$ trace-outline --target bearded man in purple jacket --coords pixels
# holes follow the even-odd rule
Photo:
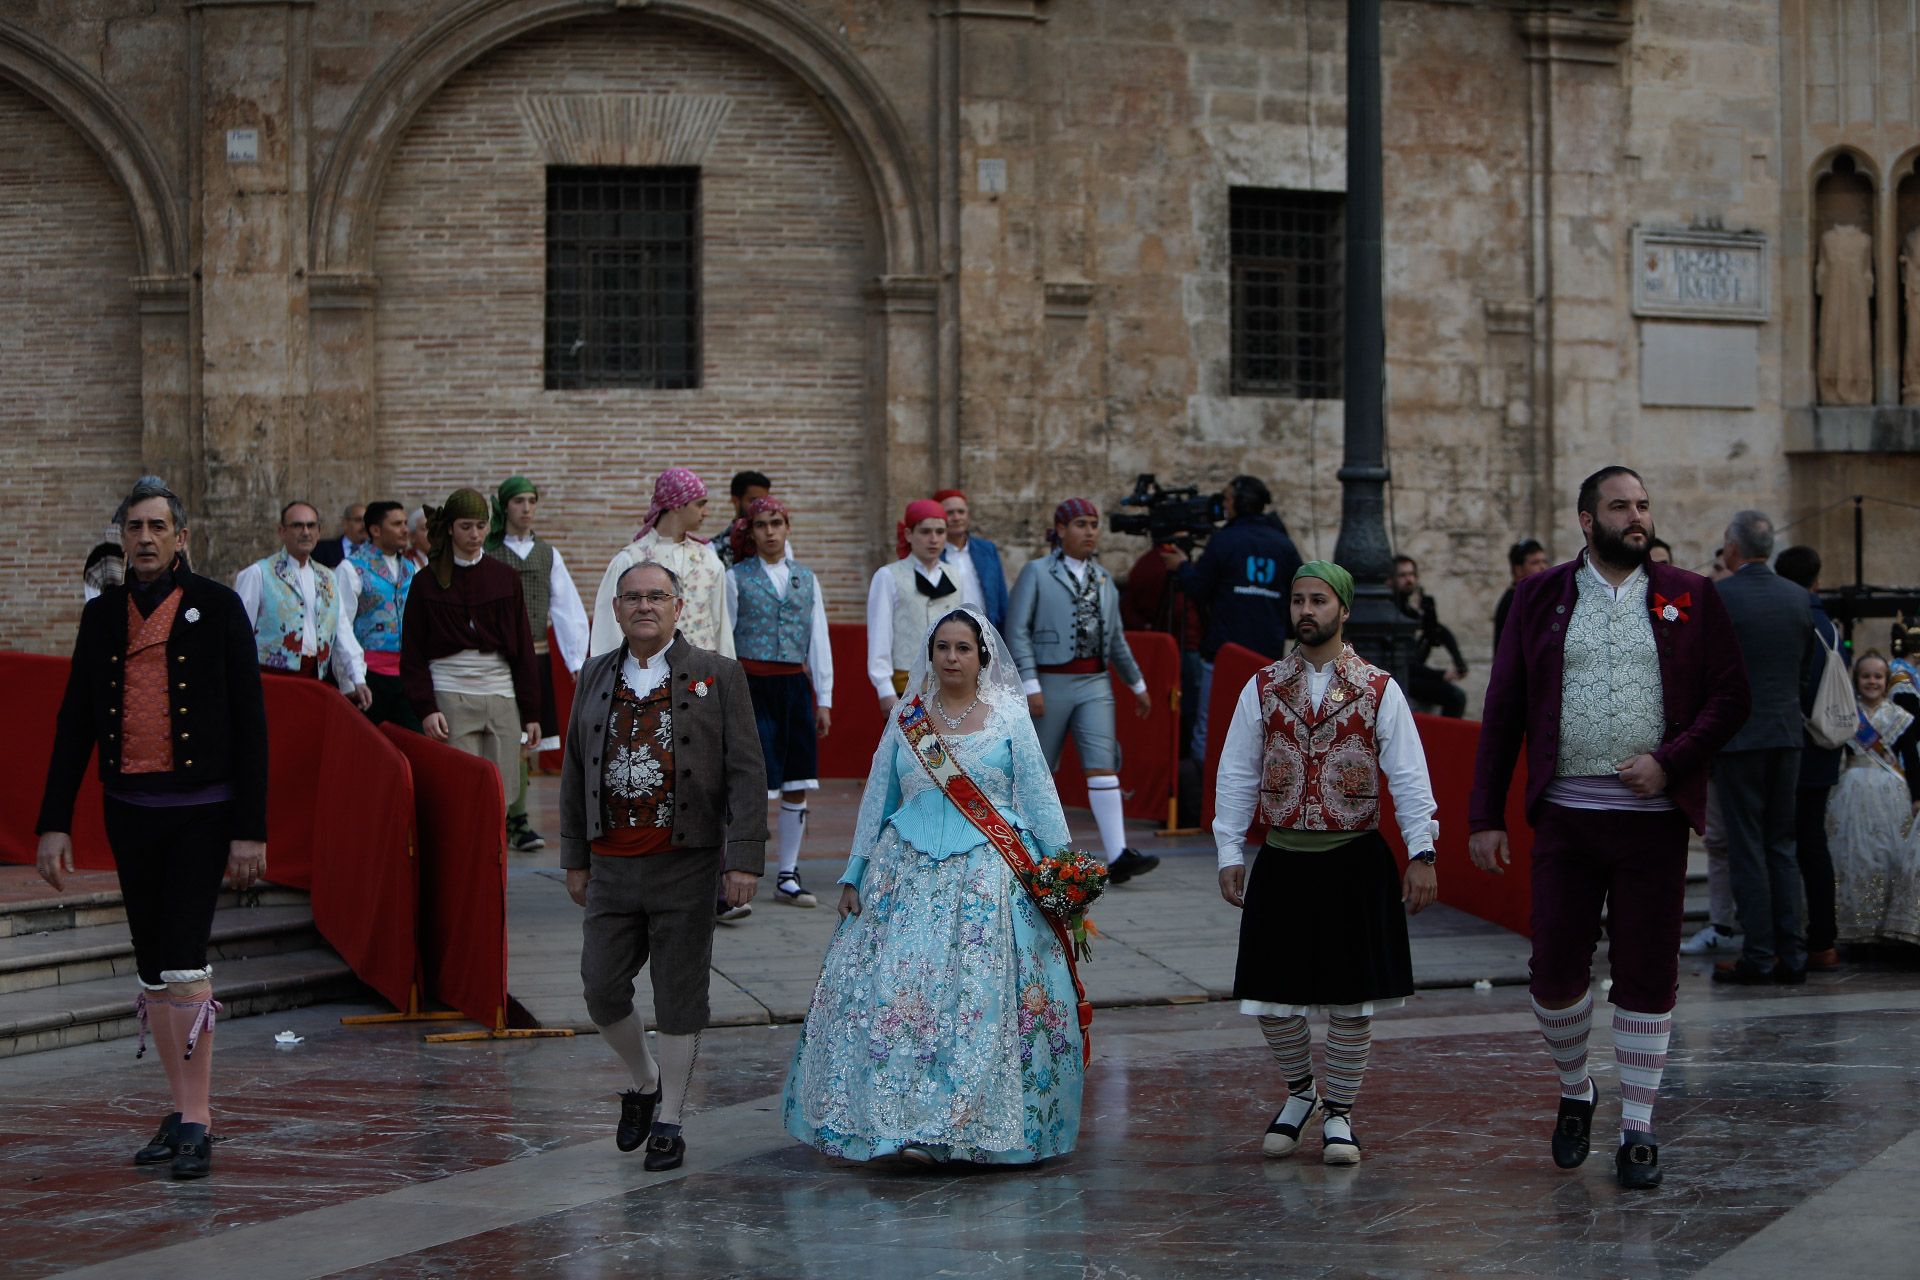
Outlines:
[[[1668,1048],[1677,981],[1689,828],[1704,828],[1707,764],[1747,720],[1751,694],[1727,611],[1707,578],[1646,558],[1655,534],[1651,500],[1637,472],[1611,465],[1583,481],[1576,506],[1587,546],[1575,560],[1519,582],[1490,676],[1469,810],[1470,856],[1480,869],[1499,873],[1510,858],[1505,827],[1506,796],[1523,741],[1528,774],[1525,813],[1533,829],[1530,987],[1534,1010],[1560,1078],[1562,1094],[1551,1148],[1558,1167],[1575,1168],[1586,1159],[1597,1090],[1587,1070],[1587,1043],[1592,1021],[1591,965],[1604,911],[1609,939],[1613,1036],[1622,1092],[1621,1141],[1615,1173],[1623,1188],[1652,1188],[1662,1180],[1651,1119]]]

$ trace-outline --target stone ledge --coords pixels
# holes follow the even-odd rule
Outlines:
[[[1920,454],[1920,406],[1818,406],[1789,409],[1786,416],[1785,451],[1790,454]]]

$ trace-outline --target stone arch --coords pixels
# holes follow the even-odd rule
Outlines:
[[[46,104],[78,132],[99,155],[129,200],[137,244],[140,275],[147,277],[169,277],[183,273],[188,257],[185,219],[161,159],[147,135],[102,82],[50,44],[12,24],[0,20],[0,75]]]
[[[315,272],[361,277],[371,269],[373,227],[390,154],[419,111],[456,72],[497,47],[543,27],[583,17],[607,15],[623,7],[614,0],[470,0],[437,19],[390,58],[360,94],[316,184],[311,253]],[[702,26],[728,36],[772,59],[808,86],[849,141],[872,192],[886,276],[913,277],[927,273],[929,257],[923,209],[906,132],[874,75],[832,34],[782,0],[650,0],[647,14]]]

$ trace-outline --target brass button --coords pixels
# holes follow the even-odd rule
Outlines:
[[[187,661],[186,655],[181,655],[176,658],[176,662],[183,664]]]
[[[116,654],[109,654],[109,661],[115,663],[120,662],[120,655]]]
[[[188,714],[188,708],[184,707],[180,707],[176,709],[178,715],[184,715]]]
[[[119,709],[116,707],[110,707],[107,714],[111,715],[115,715],[119,714]]]
[[[189,768],[194,767],[194,761],[190,758],[185,761],[185,767]]]
[[[177,683],[177,688],[184,691],[188,687],[186,682],[182,681]]]
[[[110,731],[106,735],[109,741],[117,740],[117,733]]]
[[[187,731],[182,731],[179,738],[183,741],[190,739],[191,734]]]

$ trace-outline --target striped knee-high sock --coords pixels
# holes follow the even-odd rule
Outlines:
[[[1332,1016],[1329,1022],[1325,1048],[1325,1083],[1324,1096],[1327,1106],[1344,1111],[1352,1107],[1360,1087],[1369,1056],[1371,1037],[1371,1018],[1367,1016],[1353,1017]]]
[[[1303,1016],[1278,1017],[1260,1016],[1258,1020],[1263,1034],[1289,1086],[1301,1081],[1311,1082],[1313,1075],[1311,1057],[1311,1039],[1307,1019]]]
[[[1668,1053],[1671,1031],[1671,1013],[1639,1013],[1616,1007],[1612,1016],[1612,1029],[1622,1097],[1622,1142],[1631,1134],[1652,1135],[1652,1116]]]
[[[1591,1029],[1593,1005],[1592,994],[1588,991],[1575,1005],[1562,1009],[1546,1009],[1535,999],[1532,1004],[1536,1019],[1558,1072],[1563,1096],[1583,1100],[1590,1098],[1588,1062],[1588,1042]]]

